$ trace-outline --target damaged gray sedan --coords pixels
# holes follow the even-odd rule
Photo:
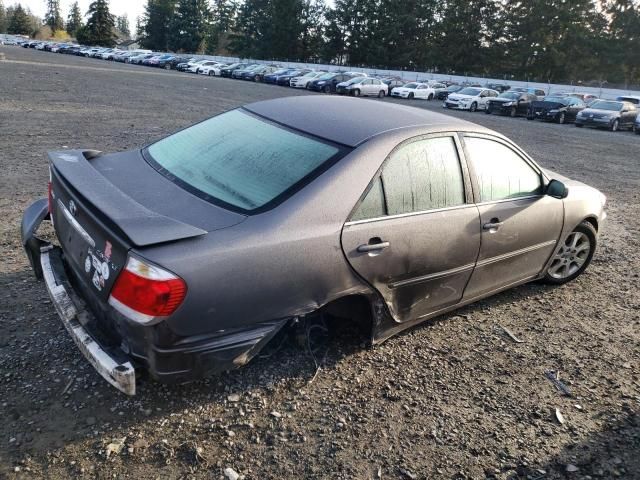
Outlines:
[[[43,278],[63,323],[88,360],[108,382],[129,395],[136,393],[136,371],[144,370],[161,382],[181,383],[248,363],[282,328],[321,312],[365,320],[373,344],[424,320],[514,286],[540,278],[559,285],[578,277],[590,264],[604,217],[605,196],[595,189],[543,170],[513,142],[491,130],[437,113],[385,103],[345,98],[298,97],[259,102],[213,117],[139,150],[110,154],[90,150],[50,152],[49,198],[35,201],[23,214],[22,241],[37,276]],[[37,227],[48,218],[53,224],[58,239],[55,245],[38,238]]]

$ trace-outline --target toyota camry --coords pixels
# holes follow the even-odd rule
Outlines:
[[[47,197],[36,201],[23,213],[22,242],[37,276],[43,280],[62,322],[85,357],[107,381],[130,396],[135,393],[137,375],[144,370],[160,382],[184,382],[246,364],[282,329],[328,311],[340,318],[361,317],[374,345],[417,323],[517,285],[539,279],[559,285],[578,277],[591,262],[605,215],[605,196],[595,189],[546,170],[509,139],[486,128],[434,112],[393,104],[345,98],[304,96],[257,102],[213,117],[139,149],[114,154],[84,150],[49,152],[50,179]],[[38,237],[38,226],[45,220],[52,222],[58,240],[50,242]]]

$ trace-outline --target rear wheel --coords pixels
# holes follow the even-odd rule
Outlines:
[[[382,89],[378,94],[378,98],[383,98],[385,95],[385,93]]]
[[[478,107],[477,102],[473,102],[470,107],[470,111],[472,112],[476,112]]]
[[[488,105],[485,109],[485,113],[487,114],[491,114],[492,112],[490,105],[489,107]]]
[[[575,122],[575,126],[579,128],[582,128],[583,126],[582,124],[576,123]]]
[[[584,221],[575,228],[567,237],[565,241],[556,252],[545,275],[544,280],[549,283],[558,285],[566,283],[578,277],[589,266],[596,248],[597,242],[596,230],[591,223]]]
[[[331,93],[331,87],[328,85],[326,85],[323,89],[324,93]]]
[[[208,73],[209,76],[215,76],[215,72],[212,70],[211,69]]]
[[[619,120],[617,119],[615,119],[611,125],[610,128],[610,130],[614,132],[619,130]]]
[[[166,64],[164,67],[165,70],[171,70],[171,66],[170,64]]]

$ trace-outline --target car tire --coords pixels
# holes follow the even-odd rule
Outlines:
[[[510,110],[509,114],[511,118],[515,118],[517,116],[517,112],[516,107],[512,107]]]
[[[326,95],[327,94],[331,93],[331,87],[328,85],[326,85],[325,87],[324,85],[323,91]]]
[[[385,93],[382,89],[378,94],[378,98],[383,98],[385,97]]]
[[[409,93],[407,98],[411,100],[414,99],[414,93],[410,92],[412,93]]]
[[[579,128],[582,128],[583,126],[583,124],[575,123],[575,126]]]
[[[428,98],[426,99],[429,101],[433,100],[433,94],[429,94]]]
[[[619,127],[619,120],[617,119],[615,119],[611,125],[610,128],[610,130],[614,132],[618,131]]]
[[[473,102],[470,106],[470,111],[472,112],[476,112],[478,107],[477,102]]]
[[[590,264],[597,246],[597,233],[595,228],[589,221],[583,221],[566,238],[564,244],[559,247],[554,254],[543,279],[547,283],[557,285],[561,285],[570,282],[583,273]]]
[[[166,64],[164,67],[165,70],[171,70],[171,66],[170,64]]]
[[[359,97],[361,93],[359,89],[354,89],[352,92],[354,97]]]
[[[532,121],[536,118],[535,117],[530,115],[527,115],[527,120]]]
[[[640,135],[640,128],[639,128],[634,124],[633,128],[633,132],[636,134]]]
[[[485,114],[491,114],[492,112],[491,108],[488,105],[485,109]]]
[[[208,76],[215,76],[215,72],[211,70],[211,71],[208,72]]]
[[[566,120],[565,114],[566,113],[562,112],[558,115],[558,120],[557,118],[558,124],[564,124]]]

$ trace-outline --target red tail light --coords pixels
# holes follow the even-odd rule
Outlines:
[[[118,276],[111,292],[109,303],[121,313],[132,320],[145,324],[154,323],[158,318],[170,315],[178,308],[185,298],[187,289],[185,282],[175,275],[154,265],[150,265],[134,257],[129,257],[126,267]]]

